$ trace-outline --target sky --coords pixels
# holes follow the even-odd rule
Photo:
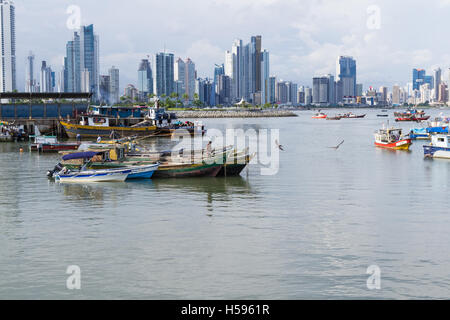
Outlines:
[[[80,9],[81,25],[94,24],[94,28],[100,39],[100,70],[103,75],[113,65],[120,69],[120,88],[137,83],[137,70],[140,60],[164,50],[184,59],[189,57],[195,62],[199,77],[212,77],[214,64],[224,63],[224,50],[230,50],[234,39],[240,39],[249,42],[251,35],[262,35],[262,47],[270,52],[270,73],[281,80],[292,81],[305,86],[312,86],[312,76],[336,73],[336,60],[339,55],[351,55],[357,60],[357,81],[364,84],[364,88],[411,83],[412,68],[425,68],[430,75],[436,67],[442,68],[445,79],[449,79],[450,53],[449,29],[450,0],[400,0],[394,1],[338,0],[167,0],[163,1],[147,0],[99,0],[41,0],[37,1],[15,0],[16,12],[17,82],[21,91],[24,87],[26,55],[32,50],[36,57],[36,74],[40,68],[41,60],[46,60],[56,72],[61,69],[66,44],[72,37],[73,14],[67,12],[72,5]]]

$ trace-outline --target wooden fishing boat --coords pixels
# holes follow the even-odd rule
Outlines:
[[[248,148],[241,152],[235,151],[227,160],[227,161],[221,169],[217,175],[218,177],[231,176],[237,176],[241,174],[241,173],[256,155],[255,153],[251,154],[248,153],[249,149]]]
[[[397,122],[416,122],[425,121],[431,118],[429,117],[431,116],[425,116],[409,115],[411,116],[406,116],[398,117],[394,120]]]
[[[407,138],[402,138],[402,129],[389,128],[387,129],[382,128],[378,130],[375,134],[375,146],[377,147],[396,150],[408,150],[412,143],[412,141],[409,137]]]

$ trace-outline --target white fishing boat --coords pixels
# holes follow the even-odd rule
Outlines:
[[[433,135],[431,138],[431,143],[428,145],[424,145],[424,156],[428,158],[437,158],[450,159],[450,136],[448,135]]]
[[[124,169],[117,169],[95,170],[83,170],[72,172],[68,170],[64,170],[60,172],[55,175],[55,181],[63,183],[81,183],[104,182],[121,182],[125,181],[132,171],[129,167]]]

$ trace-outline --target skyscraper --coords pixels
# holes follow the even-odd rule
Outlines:
[[[265,50],[261,53],[260,65],[261,65],[260,75],[261,83],[260,87],[261,97],[261,104],[263,105],[267,103],[271,103],[270,88],[270,80],[269,82],[270,74],[270,69],[269,52]]]
[[[154,73],[154,84],[153,88],[156,95],[160,96],[164,94],[167,96],[174,92],[174,55],[170,53],[156,53],[154,59],[154,65],[153,69]]]
[[[109,100],[111,105],[113,105],[119,102],[119,88],[120,84],[119,77],[119,69],[117,69],[114,65],[109,71],[109,81],[110,79],[109,88]]]
[[[262,50],[262,38],[259,34],[258,36],[252,36],[251,38],[251,42],[255,51],[254,52],[254,66],[252,71],[255,85],[254,88],[254,92],[258,92],[262,90],[262,67],[261,62],[262,58],[261,54]]]
[[[99,87],[100,99],[101,103],[110,104],[110,76],[108,75],[101,75],[100,78],[100,83]]]
[[[180,58],[179,58],[175,61],[174,70],[174,81],[176,82],[180,82],[182,88],[177,88],[179,89],[175,91],[180,91],[182,95],[185,94],[186,90],[185,79],[186,81],[186,65],[184,61]]]
[[[137,88],[141,94],[146,96],[153,93],[153,81],[152,70],[148,59],[142,59],[139,66],[138,71],[138,84]]]
[[[46,61],[42,61],[40,76],[40,92],[44,92],[46,93],[53,92],[54,84],[54,74],[52,71],[51,67],[47,65]]]
[[[1,40],[0,78],[0,92],[11,92],[16,90],[16,48],[15,25],[15,7],[13,1],[7,0],[0,0],[0,6],[1,28],[0,32]]]
[[[439,97],[440,87],[442,75],[442,70],[439,68],[434,70],[434,84],[433,86],[435,90],[434,99],[435,101],[439,101]]]
[[[332,105],[336,103],[335,96],[335,85],[334,76],[330,75],[319,77],[313,77],[312,101],[314,104],[321,105]]]
[[[433,76],[427,76],[426,74],[426,70],[422,69],[413,69],[413,82],[412,80],[413,86],[413,90],[420,90],[420,89],[422,85],[427,83],[429,84],[429,88],[432,89],[434,88],[434,83]]]
[[[195,87],[196,74],[195,65],[193,61],[189,58],[188,57],[185,63],[185,93],[189,95],[189,99],[192,100],[194,99]]]
[[[25,83],[25,92],[31,93],[35,91],[36,81],[35,83],[34,70],[34,62],[35,58],[32,52],[30,52],[27,58],[26,68]]]
[[[336,79],[338,90],[337,98],[337,102],[342,102],[344,97],[356,97],[356,62],[353,57],[345,56],[341,56],[337,58],[336,75]]]
[[[65,79],[65,85],[64,85],[68,92],[77,92],[82,91],[82,83],[85,87],[87,83],[87,80],[82,78],[89,73],[89,91],[93,93],[94,100],[98,98],[99,86],[99,39],[97,35],[95,35],[93,25],[82,26],[80,30],[75,32],[72,40],[67,42],[66,49],[65,69],[64,73],[68,76]]]
[[[274,76],[270,76],[269,79],[269,102],[271,103],[275,103],[276,101],[276,77]]]

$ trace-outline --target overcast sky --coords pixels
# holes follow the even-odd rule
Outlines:
[[[447,80],[450,63],[450,0],[369,1],[361,0],[172,0],[159,1],[151,0],[77,0],[41,0],[37,1],[15,0],[18,83],[19,89],[23,89],[26,56],[31,49],[36,57],[36,73],[42,60],[47,60],[55,71],[61,70],[66,42],[71,39],[73,32],[67,26],[68,6],[75,5],[81,9],[82,24],[94,24],[95,32],[100,36],[100,55],[101,73],[106,74],[109,67],[114,65],[121,70],[121,89],[129,83],[137,84],[137,69],[140,59],[165,49],[183,58],[190,57],[195,63],[200,77],[212,77],[214,63],[223,63],[225,50],[230,49],[233,40],[239,38],[248,43],[251,35],[263,35],[263,48],[270,51],[271,73],[280,79],[293,81],[301,85],[311,86],[313,76],[328,73],[335,74],[337,55],[353,55],[357,61],[358,82],[364,83],[364,87],[410,83],[413,66],[425,68],[430,75],[435,67],[440,66]]]

